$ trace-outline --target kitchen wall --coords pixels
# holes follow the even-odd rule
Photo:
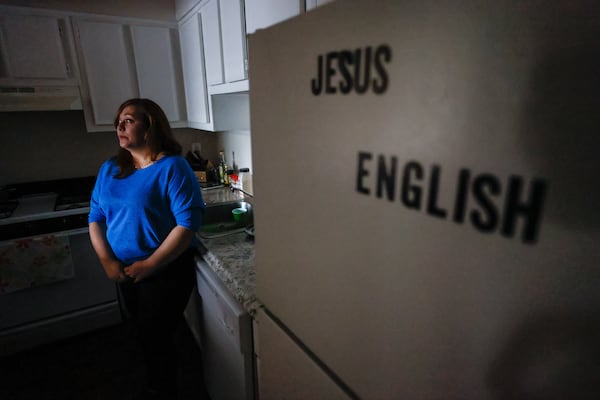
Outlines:
[[[117,152],[118,144],[112,132],[86,133],[83,111],[61,111],[59,112],[22,112],[0,113],[0,186],[11,183],[46,180],[95,175],[101,163]],[[190,129],[176,129],[174,132],[177,140],[183,145],[184,153],[191,149],[192,142],[200,142],[202,147],[202,155],[216,161],[218,153],[218,134]]]
[[[220,150],[224,150],[227,162],[231,167],[233,162],[232,157],[232,152],[235,152],[235,162],[239,168],[249,168],[252,173],[251,139],[250,131],[227,131],[218,133],[218,145]]]

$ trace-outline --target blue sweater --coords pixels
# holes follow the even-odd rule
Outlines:
[[[181,226],[196,232],[199,228],[204,204],[199,186],[191,167],[182,156],[165,156],[146,168],[138,170],[126,178],[115,178],[118,168],[113,158],[101,165],[92,195],[90,207],[89,223],[96,222],[106,226],[106,234],[108,242],[117,258],[126,265],[149,257],[160,245],[175,226]]]

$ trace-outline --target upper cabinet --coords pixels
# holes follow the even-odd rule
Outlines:
[[[179,30],[184,83],[186,99],[188,122],[191,127],[199,129],[209,129],[211,121],[209,114],[209,109],[203,48],[202,43],[202,20],[200,14],[194,14],[180,24]]]
[[[113,128],[113,122],[118,106],[125,100],[136,96],[138,90],[135,80],[135,65],[126,40],[126,27],[118,23],[78,20],[75,25],[81,70],[83,103],[86,108],[86,123],[89,131],[96,130],[108,130]]]
[[[163,108],[173,127],[189,127],[210,131],[249,130],[248,67],[248,53],[246,35],[293,17],[332,0],[175,0],[175,10],[179,24],[126,17],[116,17],[21,7],[0,6],[0,85],[79,86],[86,123],[87,131],[112,131],[115,113],[119,105],[127,99],[135,97],[151,98]]]
[[[5,85],[77,85],[77,73],[73,57],[71,33],[67,17],[40,12],[0,7],[0,72],[0,84]]]
[[[208,85],[219,85],[225,83],[221,29],[221,21],[218,0],[212,0],[199,10],[201,29],[202,30],[201,43],[204,47],[206,71],[206,80]]]
[[[236,82],[247,80],[247,59],[246,34],[243,4],[241,0],[219,0],[220,10],[224,70],[225,74],[225,82],[230,84]]]
[[[176,127],[183,126],[186,119],[185,108],[185,101],[179,45],[178,32],[174,27],[148,26],[141,26],[131,25],[132,41],[138,87],[140,97],[154,99],[160,104],[172,125]]]
[[[246,73],[245,32],[243,25],[243,12],[240,0],[210,0],[202,2],[195,7],[180,21],[179,28],[184,84],[186,94],[188,123],[190,127],[210,131],[233,130],[249,130],[248,82]]]
[[[247,34],[251,34],[260,29],[266,28],[280,22],[298,15],[304,10],[304,0],[245,0],[245,12],[246,28]]]
[[[197,11],[201,19],[202,33],[206,70],[207,89],[210,94],[234,93],[248,90],[247,73],[247,59],[244,15],[241,0],[210,0],[203,3]]]
[[[112,18],[90,17],[75,17],[73,24],[81,77],[81,91],[88,131],[105,131],[114,129],[113,124],[115,114],[119,105],[128,98],[139,97],[150,98],[162,107],[173,127],[185,126],[186,119],[177,31],[175,27],[156,23],[145,24]]]

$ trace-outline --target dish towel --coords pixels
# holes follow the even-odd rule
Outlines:
[[[51,235],[27,238],[4,242],[0,246],[0,294],[5,294],[25,289],[49,284],[74,277],[74,268],[68,235]]]

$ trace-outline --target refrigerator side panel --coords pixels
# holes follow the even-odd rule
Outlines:
[[[315,400],[349,400],[348,395],[335,384],[323,371],[263,310],[259,310],[255,316],[255,338],[257,342],[256,351],[259,386],[259,399],[264,400],[286,399],[291,400],[304,400],[308,399]]]
[[[568,365],[593,365],[600,328],[599,212],[600,192],[597,182],[600,117],[596,111],[600,93],[597,75],[600,65],[599,20],[588,15],[589,1],[544,5],[498,1],[435,2],[431,1],[346,1],[332,4],[250,36],[250,85],[255,204],[257,296],[261,302],[362,399],[517,398],[520,393],[535,393],[542,398],[561,392],[568,399],[600,390],[592,377],[599,371],[587,368],[577,369],[580,384],[572,384]]]

